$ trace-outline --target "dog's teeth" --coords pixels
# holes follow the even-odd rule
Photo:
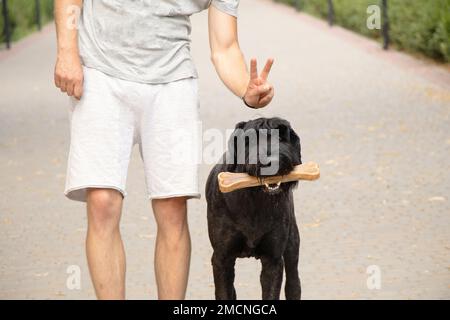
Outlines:
[[[281,184],[281,181],[279,182],[274,186],[273,187],[271,186],[267,183],[265,183],[265,188],[266,186],[267,190],[271,191],[275,191],[278,190]]]

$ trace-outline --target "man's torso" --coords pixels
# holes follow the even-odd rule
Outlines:
[[[191,30],[190,15],[208,8],[211,2],[226,12],[233,14],[237,11],[238,0],[135,0],[131,1],[117,0],[84,0],[79,36],[80,54],[84,65],[98,70],[121,79],[146,83],[165,83],[191,77],[197,77],[197,73],[190,55],[190,34]]]

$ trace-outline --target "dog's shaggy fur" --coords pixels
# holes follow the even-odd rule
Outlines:
[[[297,182],[282,183],[278,192],[270,192],[263,186],[244,189],[228,193],[219,192],[217,177],[220,172],[225,171],[240,173],[244,172],[257,177],[262,177],[261,168],[265,167],[260,161],[259,156],[256,163],[249,163],[249,150],[256,147],[246,143],[245,154],[246,163],[237,164],[238,149],[235,142],[244,131],[251,129],[256,130],[259,142],[259,130],[268,129],[268,146],[270,143],[271,129],[278,129],[279,135],[279,157],[272,160],[279,162],[279,169],[274,175],[281,175],[289,173],[295,166],[301,164],[301,154],[300,139],[288,122],[279,118],[261,119],[238,123],[229,141],[228,150],[221,163],[216,165],[209,175],[206,186],[209,237],[214,250],[212,258],[216,299],[232,300],[237,298],[234,286],[234,267],[236,258],[253,257],[261,260],[262,270],[260,278],[261,282],[263,299],[279,299],[282,282],[284,265],[286,273],[285,295],[287,299],[300,299],[301,293],[300,281],[298,273],[298,263],[300,239],[295,217],[292,189],[297,186]],[[235,160],[231,163],[225,163],[230,151]]]

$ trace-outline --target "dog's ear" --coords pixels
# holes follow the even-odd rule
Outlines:
[[[246,121],[242,121],[242,122],[237,123],[235,127],[235,129],[243,129],[247,123]]]
[[[278,125],[277,129],[279,130],[279,134],[280,138],[286,141],[290,141],[291,139],[291,131],[292,131],[289,125],[283,123],[279,125]]]
[[[279,137],[283,139],[293,145],[296,151],[297,151],[299,164],[301,164],[302,163],[301,158],[301,146],[300,139],[296,132],[294,130],[291,125],[287,120],[279,118],[273,118],[272,121],[274,121],[271,125],[279,130]]]
[[[282,140],[289,141],[290,141],[290,131],[292,131],[291,126],[289,122],[283,119],[279,118],[274,118],[272,119],[271,120],[271,124],[270,122],[269,127],[274,128],[278,130],[279,136]]]
[[[291,128],[290,131],[290,139],[291,143],[295,146],[295,150],[297,150],[299,158],[299,164],[302,164],[301,155],[301,146],[300,139],[296,132]]]

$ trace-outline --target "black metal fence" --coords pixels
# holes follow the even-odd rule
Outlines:
[[[386,51],[389,47],[390,43],[390,36],[389,32],[390,28],[389,20],[388,7],[388,0],[379,0],[381,8],[382,14],[382,21],[383,21],[381,30],[381,34],[383,41],[383,47]],[[327,0],[328,8],[328,14],[327,16],[329,25],[332,26],[335,24],[335,13],[334,0]],[[304,2],[309,0],[294,0],[295,7],[299,12],[303,9]],[[279,0],[274,1],[279,2]]]
[[[7,49],[11,49],[11,41],[12,35],[10,18],[9,14],[8,5],[9,0],[1,0],[2,2],[2,7],[3,29],[3,33]],[[39,30],[41,30],[42,26],[41,8],[40,1],[41,0],[35,0],[35,22],[38,29]]]
[[[8,8],[8,4],[7,0],[2,0],[2,15],[4,23],[4,29],[3,31],[7,49],[10,49],[11,35],[9,17]]]
[[[383,11],[382,18],[383,23],[382,27],[383,47],[386,51],[389,47],[390,41],[389,30],[389,26],[388,5],[388,0],[382,0],[382,13]]]
[[[380,0],[381,4],[382,12],[382,16],[383,20],[381,33],[383,40],[383,48],[387,50],[389,47],[390,42],[389,29],[388,1],[389,0]],[[8,7],[8,0],[2,0],[2,15],[4,23],[4,28],[3,32],[6,45],[8,49],[11,47],[11,30]],[[35,23],[40,31],[42,27],[42,24],[40,0],[35,0]],[[330,26],[334,25],[335,21],[334,0],[328,0],[328,22]],[[307,0],[295,0],[295,5],[296,9],[300,11],[302,8],[302,2]]]

